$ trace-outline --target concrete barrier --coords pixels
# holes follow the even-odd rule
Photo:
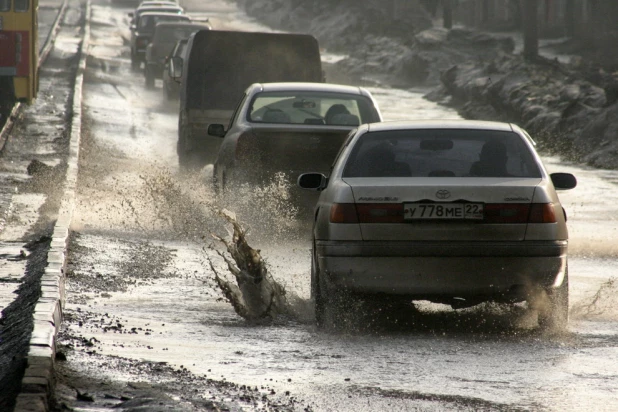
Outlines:
[[[62,322],[65,299],[65,274],[70,227],[75,205],[75,197],[78,172],[78,165],[82,123],[82,89],[90,38],[91,2],[88,0],[85,15],[84,35],[80,49],[80,59],[75,81],[70,132],[70,149],[67,161],[67,168],[61,203],[48,254],[48,264],[41,280],[41,295],[34,309],[34,326],[29,345],[26,368],[22,381],[21,391],[16,400],[15,412],[39,412],[48,411],[50,403],[55,391],[54,371],[56,350],[56,338]]]

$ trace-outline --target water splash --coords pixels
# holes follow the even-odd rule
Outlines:
[[[222,196],[215,196],[210,186],[203,183],[209,179],[203,173],[177,175],[167,168],[151,166],[148,170],[140,170],[139,181],[129,186],[117,182],[125,176],[117,176],[112,184],[113,188],[120,187],[120,202],[115,204],[108,203],[105,212],[110,226],[118,226],[117,221],[123,222],[122,227],[130,226],[152,237],[169,238],[203,244],[205,269],[209,266],[215,276],[214,289],[218,288],[240,316],[251,321],[279,318],[285,316],[301,321],[307,311],[303,306],[304,301],[286,290],[269,272],[266,264],[259,251],[250,246],[247,237],[248,231],[243,228],[235,216],[238,212],[244,220],[253,222],[251,229],[258,229],[254,238],[266,243],[270,239],[288,239],[295,233],[294,218],[296,211],[289,203],[288,191],[283,177],[277,178],[264,187],[255,186],[237,189]],[[218,269],[212,261],[218,257],[222,258],[227,269]],[[215,248],[212,243],[212,237],[225,248]],[[234,207],[234,213],[225,209],[225,204]],[[228,270],[234,279],[227,280],[228,276]]]
[[[614,313],[618,304],[618,299],[616,296],[616,289],[618,286],[618,278],[612,277],[603,283],[592,297],[590,301],[574,304],[571,310],[571,315],[575,317],[586,318],[603,316],[604,315]]]
[[[216,234],[211,235],[225,246],[230,257],[226,256],[223,252],[216,250],[217,254],[225,261],[229,270],[235,278],[237,285],[224,279],[219,273],[211,259],[209,259],[210,266],[214,273],[216,282],[234,308],[237,314],[250,321],[265,319],[271,319],[284,315],[289,315],[293,312],[287,298],[286,289],[271,276],[259,250],[253,248],[247,243],[246,232],[236,219],[234,214],[224,209],[219,214],[233,226],[232,240],[227,240]]]
[[[217,197],[217,204],[224,208],[232,208],[237,216],[244,221],[252,222],[252,229],[258,232],[262,240],[296,237],[299,231],[299,208],[291,194],[290,178],[283,173],[276,173],[266,182],[262,185],[256,185],[244,183],[236,184]]]

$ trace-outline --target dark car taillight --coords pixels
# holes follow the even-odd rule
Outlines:
[[[330,223],[403,223],[403,204],[364,204],[342,203],[336,203],[331,206],[330,219]]]
[[[527,221],[530,223],[557,223],[554,204],[552,203],[545,203],[543,204],[532,204],[530,208],[529,220]]]
[[[330,223],[358,223],[359,221],[355,203],[336,203],[331,206],[330,213]]]
[[[556,223],[555,210],[553,203],[538,203],[533,204],[484,204],[484,223]]]

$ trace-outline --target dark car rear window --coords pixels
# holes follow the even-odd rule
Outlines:
[[[536,178],[541,177],[540,170],[530,149],[518,134],[511,132],[480,130],[436,129],[432,130],[406,130],[371,132],[364,134],[356,143],[344,169],[343,177],[381,177],[385,176],[440,177],[525,177]]]
[[[140,17],[138,25],[139,30],[154,30],[156,24],[160,22],[167,22],[188,21],[190,20],[188,16],[176,14],[171,14],[151,15],[144,15]]]
[[[295,91],[262,92],[256,95],[253,99],[246,119],[251,122],[268,123],[302,124],[321,125],[357,126],[360,124],[379,121],[376,111],[371,101],[364,96],[344,93],[312,91]]]

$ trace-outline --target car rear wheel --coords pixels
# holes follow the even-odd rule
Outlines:
[[[145,83],[147,88],[154,88],[155,84],[155,77],[152,71],[153,70],[146,66],[145,71]]]
[[[354,322],[350,308],[355,305],[357,298],[347,290],[334,287],[327,287],[317,263],[312,260],[312,298],[314,302],[314,306],[316,326],[321,329],[326,327],[336,329],[344,328]]]
[[[546,291],[547,299],[541,306],[538,311],[538,322],[540,328],[545,329],[561,330],[567,328],[569,317],[569,289],[568,270],[567,270],[562,284],[560,287]]]
[[[219,173],[217,169],[213,168],[212,182],[213,188],[215,195],[221,195],[225,193],[226,186],[226,182],[225,171],[222,172],[219,178]]]
[[[311,265],[311,297],[314,303],[315,319],[317,328],[320,328],[324,326],[325,316],[325,312],[326,310],[324,300],[321,294],[319,282],[319,274],[317,269],[317,265],[315,261],[315,255],[312,254]]]
[[[135,71],[139,70],[140,66],[140,62],[137,57],[134,53],[131,53],[131,68],[134,72]]]
[[[168,87],[164,84],[163,90],[165,98],[167,101],[171,101],[174,100],[174,97],[172,93]]]
[[[205,165],[202,159],[201,153],[197,153],[186,149],[186,133],[183,128],[180,134],[179,139],[177,143],[177,151],[179,166],[180,170],[184,172],[198,171]]]
[[[204,166],[204,162],[201,158],[199,153],[195,153],[184,151],[179,152],[179,163],[180,169],[184,172],[196,172],[200,170]]]

